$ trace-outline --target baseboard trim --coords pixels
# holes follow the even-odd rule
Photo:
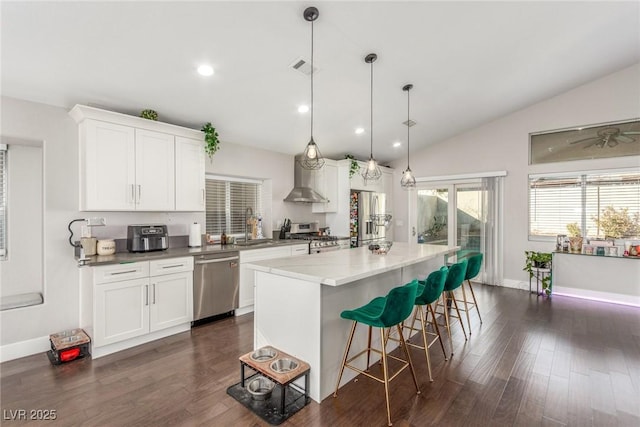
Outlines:
[[[189,331],[191,328],[191,322],[175,326],[123,341],[99,347],[96,347],[92,341],[92,350],[91,354],[93,360],[113,353],[133,347],[183,332]]]
[[[0,363],[35,354],[44,352],[50,349],[51,345],[49,339],[49,335],[0,346]]]
[[[500,286],[504,287],[517,289],[522,290],[529,290],[529,283],[527,282],[514,280],[512,279],[504,279],[502,285]]]
[[[254,312],[254,305],[249,305],[251,306],[247,306],[239,308],[235,310],[235,316],[239,316]]]
[[[629,306],[640,307],[640,296],[627,295],[588,290],[574,288],[554,286],[552,291],[553,295],[558,295],[583,299],[584,299]]]

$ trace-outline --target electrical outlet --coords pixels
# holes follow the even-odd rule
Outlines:
[[[106,219],[103,217],[92,217],[90,218],[86,218],[85,220],[88,226],[106,226]]]

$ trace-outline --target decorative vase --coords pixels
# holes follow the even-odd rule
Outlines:
[[[583,237],[578,237],[572,236],[573,237],[569,237],[570,248],[571,252],[575,252],[580,253],[582,250]]]

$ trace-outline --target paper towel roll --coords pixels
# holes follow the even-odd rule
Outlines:
[[[190,225],[189,238],[189,247],[200,247],[201,245],[201,227],[199,223],[194,223]]]

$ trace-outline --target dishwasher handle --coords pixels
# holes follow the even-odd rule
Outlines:
[[[236,256],[234,257],[229,257],[213,259],[201,260],[196,260],[194,263],[197,265],[213,263],[217,263],[229,261],[236,261],[240,258]]]

